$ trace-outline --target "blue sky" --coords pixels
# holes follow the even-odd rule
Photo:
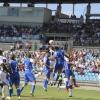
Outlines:
[[[87,4],[76,4],[75,7],[75,15],[78,17],[80,17],[81,14],[85,16]],[[62,7],[62,13],[70,15],[72,14],[72,11],[73,7],[72,9],[73,5],[71,4],[63,4]],[[91,13],[99,13],[100,15],[100,3],[98,4],[91,4]],[[54,10],[56,10],[57,6],[57,4],[48,4],[48,8]],[[46,5],[44,4],[35,4],[35,7],[46,7]],[[19,4],[11,4],[11,6],[19,6]],[[23,4],[23,7],[26,7],[27,5],[28,4]],[[0,4],[1,7],[3,4]],[[100,17],[96,17],[99,18],[100,18]],[[54,15],[54,12],[53,13]]]

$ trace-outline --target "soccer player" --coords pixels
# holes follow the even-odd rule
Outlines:
[[[36,83],[36,79],[33,73],[32,72],[32,63],[34,63],[34,61],[31,57],[31,56],[30,52],[28,55],[27,53],[27,57],[24,61],[25,69],[25,73],[24,80],[25,84],[21,86],[23,87],[20,88],[21,93],[24,88],[28,83],[28,82],[32,82],[32,89],[30,93],[34,98],[34,92]]]
[[[72,84],[70,80],[70,76],[72,75],[72,72],[70,68],[69,64],[73,64],[72,63],[65,60],[64,63],[64,67],[65,73],[64,71],[65,75],[65,78],[63,79],[65,84],[65,86],[61,86],[57,89],[60,90],[60,88],[63,88],[69,92],[69,97],[72,97]]]
[[[50,56],[50,52],[48,50],[45,55],[43,60],[44,64],[44,72],[45,76],[44,81],[42,88],[46,91],[47,91],[47,87],[50,76],[50,69],[53,67],[50,67],[50,62],[49,58]]]
[[[8,91],[9,91],[10,83],[10,74],[8,73],[6,77],[6,83],[8,87]],[[8,68],[7,69],[10,71],[11,71],[11,69],[10,65],[6,67]],[[13,87],[12,90],[12,94],[10,95],[15,96],[15,94],[13,92]],[[6,97],[9,98],[9,97],[10,96]],[[8,94],[9,96],[9,93]]]
[[[22,99],[20,97],[20,91],[19,87],[20,83],[20,76],[18,70],[18,64],[15,60],[15,55],[13,53],[10,57],[10,61],[9,61],[11,69],[12,75],[10,75],[10,83],[8,93],[9,91],[9,97],[6,99],[11,100],[11,95],[13,91],[12,87],[14,83],[15,85],[18,97],[18,100]]]
[[[8,65],[10,63],[6,62],[8,60],[6,58],[2,56],[2,50],[0,50],[0,67],[1,65],[0,70],[0,86],[2,94],[2,100],[5,100],[5,92],[6,78],[6,73],[8,73],[9,72],[6,67],[5,65]]]
[[[65,56],[64,50],[62,50],[57,47],[55,47],[55,54],[56,62],[55,69],[55,73],[58,72],[55,84],[53,85],[56,85],[57,80],[58,82],[59,74],[63,73],[62,72],[62,70],[64,66],[64,54]]]
[[[75,76],[72,70],[71,69],[71,65],[73,65],[73,64],[70,60],[69,56],[67,54],[65,58],[65,63],[64,63],[66,67],[68,64],[69,76],[70,74],[70,80],[74,86],[75,87],[79,87],[76,83],[76,81]],[[66,64],[67,61],[67,65]]]
[[[53,47],[49,47],[50,57],[50,66],[52,66],[51,72],[50,75],[50,81],[51,87],[53,85],[54,77],[54,73],[55,63],[54,54]]]

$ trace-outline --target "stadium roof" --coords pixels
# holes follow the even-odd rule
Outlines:
[[[39,3],[37,4],[42,3],[52,3],[53,4],[54,3],[67,4],[80,3],[100,3],[100,0],[0,0],[0,2],[13,3]]]

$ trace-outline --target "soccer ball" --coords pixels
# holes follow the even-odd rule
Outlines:
[[[50,40],[49,43],[50,45],[54,43],[54,40]]]

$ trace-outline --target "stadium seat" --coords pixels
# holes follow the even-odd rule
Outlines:
[[[87,75],[85,78],[86,81],[89,81],[89,77]]]
[[[78,80],[78,76],[75,76],[75,79]]]
[[[84,73],[87,73],[89,71],[85,70],[84,69]]]
[[[74,72],[75,75],[78,75],[78,72]]]
[[[64,72],[63,74],[62,72],[62,78],[66,77],[65,76]]]
[[[82,77],[82,81],[85,81],[85,77]]]
[[[82,81],[82,78],[80,77],[77,78],[79,79],[77,80]]]
[[[88,76],[91,76],[92,74],[93,73],[88,73]]]
[[[93,82],[93,78],[90,78],[89,81]]]
[[[98,81],[97,78],[93,78],[93,82],[97,82]]]
[[[90,73],[93,75],[94,77],[94,73]]]
[[[80,76],[83,78],[86,76],[82,75]]]
[[[80,75],[78,75],[78,80],[82,80],[82,76]]]
[[[57,78],[57,74],[56,72],[54,78]]]
[[[99,74],[97,73],[93,74],[98,77]]]

